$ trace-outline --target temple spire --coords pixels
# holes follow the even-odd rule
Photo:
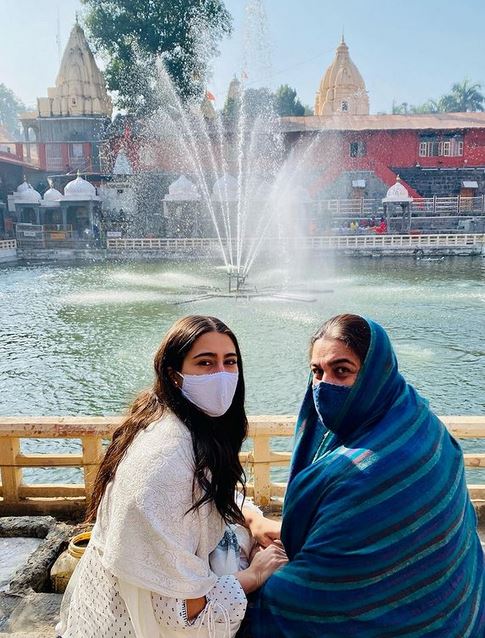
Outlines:
[[[38,98],[38,109],[40,117],[61,116],[89,116],[94,115],[110,117],[112,112],[111,100],[107,93],[104,77],[97,65],[84,33],[76,16],[76,21],[72,29],[62,57],[59,70],[54,87],[48,88],[48,98]]]
[[[320,116],[325,115],[342,114],[365,115],[369,114],[369,102],[364,81],[356,66],[350,58],[348,46],[345,41],[344,31],[342,29],[341,41],[338,46],[334,60],[323,76],[316,95],[314,113]]]

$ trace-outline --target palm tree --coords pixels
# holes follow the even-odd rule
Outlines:
[[[478,82],[473,84],[467,79],[459,83],[454,83],[450,93],[443,96],[440,100],[440,105],[443,111],[452,112],[469,112],[484,111],[484,105],[485,97],[481,92],[481,86]]]

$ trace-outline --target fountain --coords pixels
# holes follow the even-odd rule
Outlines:
[[[157,85],[160,107],[144,124],[138,171],[134,181],[138,183],[138,191],[146,194],[146,210],[153,206],[153,193],[145,186],[162,165],[165,174],[173,174],[174,178],[163,199],[163,213],[166,235],[170,237],[215,237],[227,276],[228,295],[249,295],[260,294],[247,284],[249,274],[261,254],[270,255],[274,250],[278,264],[286,258],[284,239],[298,237],[305,219],[305,206],[313,201],[305,188],[308,176],[304,168],[306,154],[285,153],[281,126],[268,90],[251,88],[246,85],[246,71],[232,81],[224,111],[217,114],[207,96],[202,103],[182,103],[166,70],[163,58],[157,61]],[[249,26],[260,35],[263,16],[260,0],[251,0],[248,12],[258,24]],[[266,63],[267,54],[265,49],[262,53]]]

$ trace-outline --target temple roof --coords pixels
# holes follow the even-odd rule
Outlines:
[[[336,113],[369,114],[369,103],[365,83],[358,69],[351,59],[349,53],[349,49],[342,35],[342,40],[337,49],[335,58],[322,77],[315,101],[315,114],[320,115]]]
[[[477,128],[485,128],[485,112],[466,112],[461,113],[438,113],[403,115],[355,115],[343,114],[318,117],[314,116],[298,117],[294,116],[281,118],[282,127],[284,132],[301,131],[337,130],[341,131],[394,130],[459,130]]]
[[[16,202],[23,203],[30,203],[35,204],[40,203],[42,198],[39,192],[34,189],[31,184],[24,178],[24,182],[19,185],[14,193],[14,197]]]
[[[79,173],[76,178],[66,184],[64,188],[64,200],[76,200],[85,201],[98,199],[95,187],[89,182],[81,177]]]
[[[408,191],[401,182],[399,176],[397,175],[395,184],[390,187],[387,192],[385,198],[381,201],[390,203],[394,202],[399,203],[412,202],[413,200],[409,195]]]
[[[48,88],[48,98],[38,98],[38,113],[41,117],[60,116],[78,116],[93,115],[109,117],[112,112],[112,106],[111,99],[107,93],[104,77],[98,67],[88,44],[83,30],[76,21],[66,45],[54,87]]]

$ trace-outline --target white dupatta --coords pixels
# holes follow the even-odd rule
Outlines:
[[[172,413],[166,413],[160,420],[152,424],[138,434],[118,467],[114,480],[108,487],[98,510],[97,522],[93,531],[92,541],[102,552],[102,565],[114,575],[125,582],[167,597],[189,599],[204,596],[215,584],[217,577],[210,569],[208,557],[224,535],[224,522],[214,505],[207,504],[187,514],[193,503],[192,489],[194,474],[192,438],[186,426]]]

